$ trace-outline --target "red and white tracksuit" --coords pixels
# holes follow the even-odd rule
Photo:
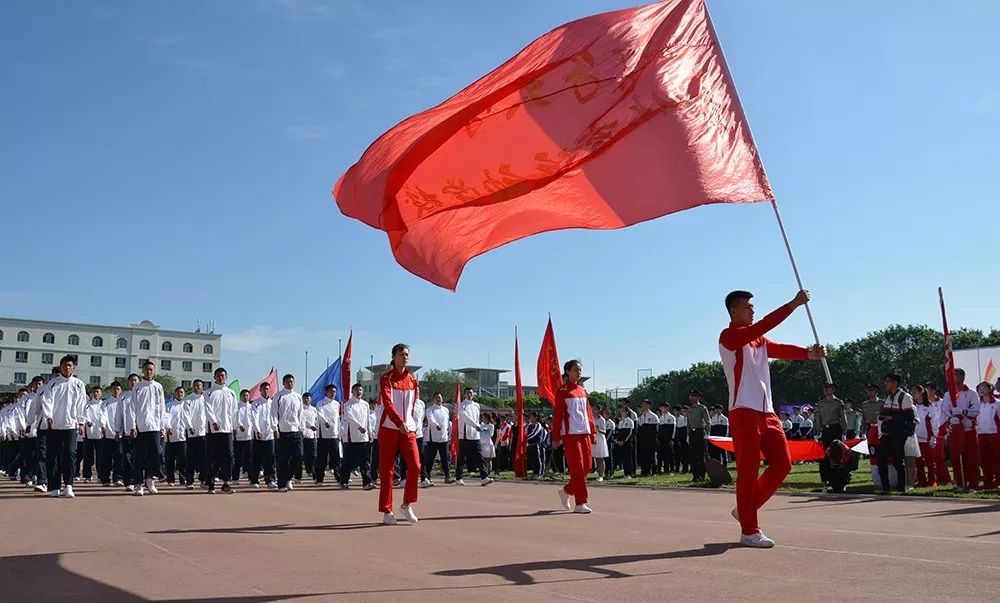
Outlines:
[[[919,404],[915,406],[916,421],[915,432],[920,448],[921,456],[916,459],[917,471],[917,487],[937,486],[937,464],[936,448],[943,445],[942,441],[937,439],[936,435],[940,427],[940,419],[937,408],[930,404]]]
[[[586,389],[578,384],[573,384],[566,382],[556,391],[553,414],[551,438],[554,445],[562,441],[564,456],[570,476],[570,481],[564,488],[565,493],[573,496],[577,505],[587,504],[588,498],[586,478],[592,464],[592,447],[597,432]]]
[[[930,404],[935,412],[937,426],[936,429],[937,434],[936,441],[933,452],[936,474],[936,482],[939,486],[953,482],[949,472],[945,455],[946,445],[948,438],[948,424],[943,419],[941,410],[944,400],[940,399]]]
[[[985,489],[993,489],[1000,485],[1000,405],[994,399],[981,402],[977,426],[979,460],[982,468]]]
[[[418,426],[414,417],[415,402],[419,395],[419,386],[416,377],[404,369],[401,373],[394,368],[380,378],[380,401],[382,409],[382,422],[378,429],[378,445],[380,489],[379,500],[379,512],[392,513],[394,470],[396,455],[400,452],[407,467],[403,501],[404,507],[418,501],[418,483],[421,471],[418,451],[416,442]],[[400,432],[400,426],[406,424],[407,434]]]
[[[736,458],[737,481],[736,486],[737,507],[743,535],[759,533],[758,511],[774,494],[791,469],[791,460],[783,427],[773,408],[768,358],[807,361],[809,351],[803,347],[769,341],[764,335],[785,320],[794,311],[794,306],[787,304],[766,315],[761,321],[749,326],[731,325],[720,333],[719,347],[729,389],[729,418]],[[758,477],[761,454],[768,463],[764,472]]]
[[[954,480],[957,486],[970,489],[977,489],[979,485],[978,439],[976,432],[976,424],[980,410],[980,402],[978,393],[963,385],[959,392],[956,402],[952,404],[951,393],[946,393],[940,407],[942,419],[949,425],[949,442]]]

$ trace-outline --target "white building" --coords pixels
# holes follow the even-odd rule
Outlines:
[[[212,333],[166,330],[146,320],[126,327],[6,318],[0,317],[0,384],[26,385],[36,375],[49,379],[51,369],[64,355],[71,354],[78,356],[78,365],[75,374],[86,383],[106,387],[115,380],[125,381],[130,373],[139,373],[143,363],[148,359],[156,364],[157,374],[173,376],[179,384],[188,388],[195,378],[210,381],[214,370],[219,366],[221,347],[221,334]]]

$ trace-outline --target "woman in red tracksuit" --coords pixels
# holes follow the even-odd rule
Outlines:
[[[409,351],[405,344],[397,344],[392,349],[392,368],[380,378],[380,401],[383,411],[378,431],[379,478],[380,482],[379,509],[384,515],[383,524],[396,525],[396,519],[392,512],[394,466],[397,454],[401,453],[407,469],[404,491],[403,503],[400,509],[406,519],[413,523],[419,521],[411,506],[418,500],[418,482],[421,471],[415,434],[419,428],[414,418],[414,406],[419,394],[418,379],[407,370]]]
[[[555,395],[551,439],[554,447],[563,446],[564,456],[570,475],[570,482],[558,491],[563,508],[579,513],[591,513],[591,508],[587,506],[588,496],[586,477],[590,470],[592,462],[592,447],[596,439],[595,422],[589,402],[587,391],[579,384],[582,373],[582,364],[576,360],[571,360],[564,365],[564,382]],[[575,499],[575,509],[569,502],[570,496]]]

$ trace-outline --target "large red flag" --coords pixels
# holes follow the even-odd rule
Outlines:
[[[558,356],[551,318],[549,318],[537,362],[537,382],[539,396],[554,405],[555,395],[562,381],[562,371],[559,364]]]
[[[278,394],[278,379],[275,367],[272,367],[267,376],[256,384],[250,390],[250,396],[251,400],[257,399],[260,395],[260,389],[262,384],[266,382],[270,384],[270,394],[272,397]]]
[[[342,358],[341,367],[341,389],[346,391],[339,392],[343,402],[349,400],[351,395],[350,390],[352,382],[351,363],[352,350],[353,330],[349,332],[349,340]],[[344,407],[341,404],[341,409]]]
[[[942,314],[945,351],[945,373],[946,381],[951,400],[952,406],[957,406],[957,401],[959,393],[956,380],[955,369],[955,364],[952,345],[952,339],[948,328],[942,289],[939,286],[939,296]]]
[[[515,417],[517,433],[517,442],[514,455],[513,465],[515,476],[519,478],[527,477],[526,455],[527,449],[525,434],[524,415],[524,398],[519,357],[519,350],[516,327],[515,330],[515,340],[514,361],[516,402]]]
[[[458,448],[458,442],[459,412],[461,397],[461,376],[456,376],[454,411],[451,433],[450,452],[453,464],[457,462]]]
[[[342,212],[386,232],[396,260],[407,270],[439,286],[454,290],[468,260],[504,244],[541,232],[568,228],[615,229],[705,204],[761,201],[774,198],[703,0],[670,0],[659,3],[591,16],[561,26],[534,41],[513,58],[436,107],[412,116],[381,136],[337,182],[333,193]]]

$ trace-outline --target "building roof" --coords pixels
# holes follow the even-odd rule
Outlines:
[[[493,372],[498,374],[510,372],[512,370],[508,369],[480,368],[474,367],[466,368],[453,369],[457,372],[465,373],[474,372]]]
[[[107,330],[157,330],[162,334],[180,334],[205,338],[221,338],[222,334],[215,332],[209,333],[202,331],[189,331],[164,329],[147,320],[129,325],[106,325],[86,323],[76,323],[60,321],[28,319],[9,317],[0,317],[0,321],[7,321],[21,323],[33,323],[40,328],[50,325],[70,330],[74,327]]]

